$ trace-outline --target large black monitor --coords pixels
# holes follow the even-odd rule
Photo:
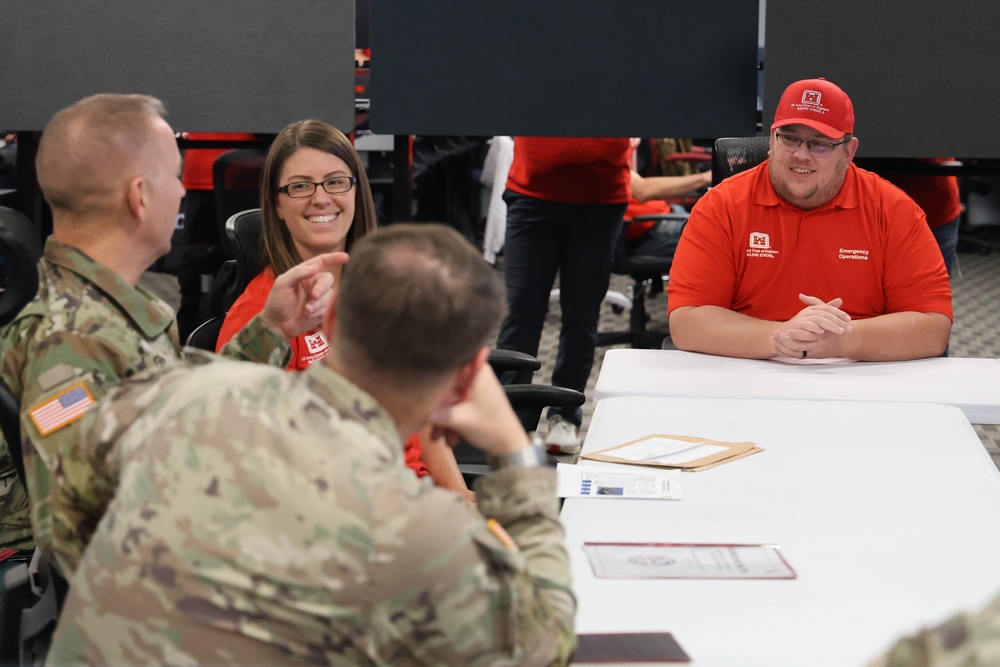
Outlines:
[[[375,132],[395,134],[700,137],[754,134],[756,121],[758,6],[753,0],[576,0],[570,3],[541,0],[379,0],[371,6],[371,127]]]
[[[963,0],[957,3],[934,0],[803,0],[767,0],[763,121],[769,128],[781,91],[793,80],[822,76],[840,85],[854,101],[860,157],[1000,157],[1000,134],[995,111],[1000,105],[1000,90],[992,75],[1000,69],[1000,41],[995,33],[1000,21],[1000,3],[995,0]]]
[[[165,101],[173,128],[191,131],[231,131],[273,133],[291,121],[311,117],[323,119],[348,132],[354,126],[353,55],[355,36],[354,0],[283,0],[279,2],[236,0],[172,0],[160,3],[125,0],[58,0],[51,2],[0,0],[0,15],[6,28],[0,46],[0,128],[11,130],[42,130],[54,112],[88,95],[101,92],[137,92],[151,94]]]

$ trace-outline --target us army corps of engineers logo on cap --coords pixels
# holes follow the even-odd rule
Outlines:
[[[771,248],[769,234],[760,232],[751,232],[749,236],[749,241],[745,256],[750,257],[775,258],[780,252]]]
[[[822,92],[814,90],[803,90],[800,103],[791,103],[792,108],[799,112],[808,112],[820,114],[826,114],[831,110],[822,104]]]

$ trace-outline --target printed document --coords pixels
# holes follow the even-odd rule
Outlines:
[[[708,444],[704,442],[679,440],[665,436],[653,436],[627,446],[616,449],[615,456],[621,459],[638,462],[654,462],[675,465],[714,455],[726,451],[726,447]]]
[[[650,499],[681,499],[681,473],[677,470],[663,470],[624,466],[605,467],[585,466],[557,463],[557,491],[559,497],[641,498]]]
[[[719,544],[665,544],[585,543],[583,547],[596,577],[604,578],[677,578],[708,579],[791,579],[797,576],[784,559],[777,545]]]

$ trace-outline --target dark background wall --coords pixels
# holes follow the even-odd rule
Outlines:
[[[168,107],[170,124],[177,130],[275,133],[290,121],[314,116],[346,129],[354,126],[353,80],[354,0],[172,0],[160,3],[125,0],[56,0],[48,1],[0,0],[0,17],[5,27],[0,44],[0,128],[7,130],[41,130],[55,111],[97,92],[141,92],[160,97]]]
[[[574,2],[431,0],[381,0],[372,6],[372,129],[381,133],[443,135],[721,136],[753,134],[757,99],[757,3],[745,0],[578,0]],[[0,1],[5,31],[0,47],[0,129],[40,130],[55,110],[98,91],[143,91],[159,96],[169,105],[171,125],[180,130],[275,132],[289,121],[314,115],[345,128],[353,126],[354,1],[175,0],[169,3],[138,3],[121,0]],[[763,115],[767,127],[780,91],[793,79],[823,75],[843,86],[855,101],[862,156],[1000,156],[1000,135],[993,117],[1000,95],[990,76],[1000,68],[999,3],[994,0],[879,0],[771,0],[767,1]]]
[[[372,129],[380,133],[484,135],[507,134],[563,136],[681,136],[708,137],[753,134],[756,121],[758,8],[753,0],[576,0],[567,3],[544,0],[379,0],[372,2],[371,37],[373,60],[371,79]]]
[[[769,128],[781,91],[793,80],[822,76],[840,85],[854,101],[860,157],[1000,157],[1000,130],[997,122],[1000,96],[995,74],[1000,70],[1000,39],[996,38],[1000,20],[1000,3],[995,0],[962,0],[956,3],[933,0],[808,0],[767,0],[763,122]]]

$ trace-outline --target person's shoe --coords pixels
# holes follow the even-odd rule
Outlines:
[[[581,450],[582,445],[579,433],[579,427],[557,414],[548,417],[548,430],[544,442],[549,454],[576,454]]]

